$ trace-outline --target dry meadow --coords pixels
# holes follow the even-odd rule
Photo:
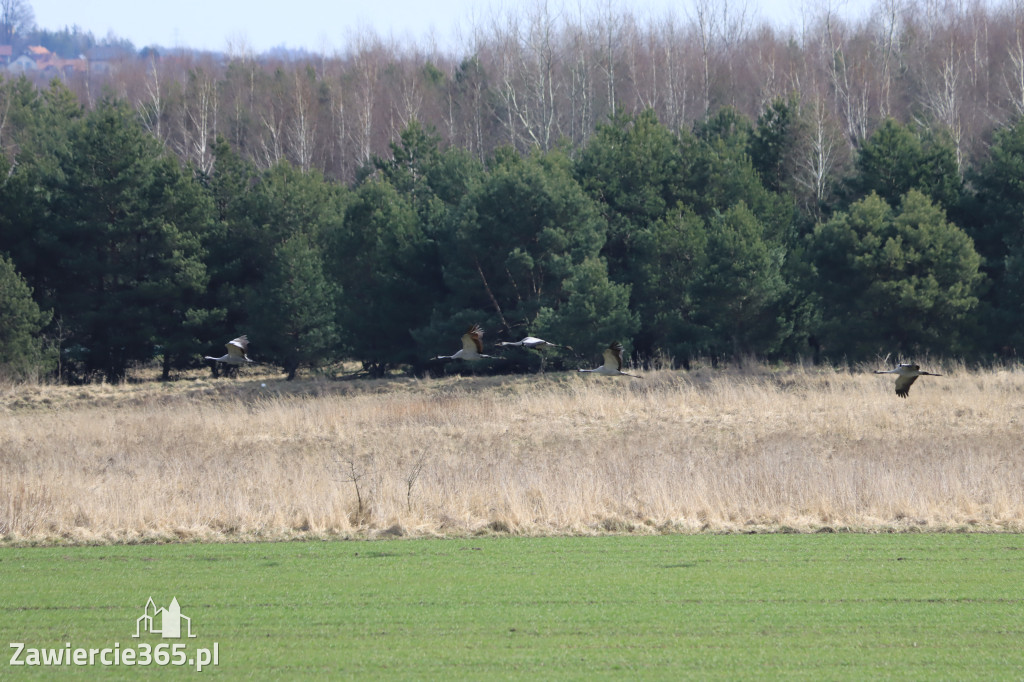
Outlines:
[[[284,380],[268,375],[215,380],[196,377],[171,383],[145,382],[79,387],[16,385],[0,386],[0,544],[256,540],[304,537],[393,537],[490,533],[539,534],[812,531],[1024,530],[1024,369],[973,371],[960,366],[928,367],[945,375],[918,379],[906,401],[894,395],[892,377],[819,368],[750,366],[723,370],[652,371],[637,379],[556,373],[534,376],[367,380]]]

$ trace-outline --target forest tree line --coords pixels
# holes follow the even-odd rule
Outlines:
[[[76,91],[75,83],[0,81],[0,361],[9,373],[56,372],[65,380],[122,379],[133,364],[159,358],[168,377],[240,333],[248,333],[254,355],[289,372],[353,358],[377,375],[393,367],[430,368],[429,357],[457,349],[459,335],[473,322],[485,326],[487,343],[535,334],[578,349],[551,358],[563,367],[591,362],[611,339],[622,340],[637,361],[754,355],[776,359],[811,357],[837,361],[929,353],[980,361],[1015,355],[1024,335],[1024,133],[1010,59],[994,59],[995,50],[1012,47],[1011,9],[976,5],[955,15],[897,14],[902,2],[854,27],[823,17],[831,57],[814,67],[814,41],[779,43],[766,28],[745,33],[707,2],[703,59],[678,62],[679,88],[659,79],[645,97],[639,74],[670,78],[669,46],[693,51],[694,41],[641,32],[627,20],[602,43],[570,40],[572,23],[561,19],[557,31],[526,32],[552,18],[539,11],[526,17],[498,52],[499,24],[473,57],[446,71],[434,60],[376,50],[343,59],[277,64],[239,58],[209,69],[194,62],[174,80],[161,71],[182,60],[149,61],[131,90],[129,69],[121,69],[102,97]],[[599,50],[576,64],[590,75],[565,76],[569,46]],[[928,52],[941,43],[948,56],[926,68]],[[772,88],[751,76],[773,62]]]

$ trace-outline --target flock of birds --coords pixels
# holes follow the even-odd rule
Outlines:
[[[496,357],[484,354],[482,340],[484,332],[480,325],[474,324],[461,336],[462,348],[451,355],[443,355],[435,356],[434,360],[456,360],[473,361]],[[874,374],[896,374],[895,389],[896,395],[902,398],[907,398],[911,386],[919,376],[940,376],[942,375],[920,370],[920,365],[900,362],[894,370],[876,370]],[[618,341],[613,341],[603,352],[603,365],[592,369],[579,369],[578,372],[589,372],[609,376],[627,376],[635,378],[643,378],[637,375],[624,372],[622,359],[623,347]],[[247,355],[249,341],[246,334],[225,343],[228,353],[219,357],[205,356],[206,360],[233,365],[241,365],[254,362]],[[517,342],[499,342],[499,347],[516,346],[529,349],[564,348],[572,350],[570,347],[557,344],[532,336],[527,336]]]
[[[482,339],[484,332],[478,324],[473,324],[461,338],[462,348],[453,354],[435,356],[433,360],[453,360],[457,359],[471,361],[494,357],[483,353]],[[603,353],[604,364],[598,368],[590,369],[579,369],[578,372],[594,372],[599,374],[611,376],[620,375],[641,378],[637,375],[629,374],[622,371],[622,356],[623,346],[615,340]],[[569,347],[557,344],[532,336],[528,336],[516,342],[499,342],[499,347],[516,346],[530,349],[563,348],[573,350]]]

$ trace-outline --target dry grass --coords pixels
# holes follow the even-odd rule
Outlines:
[[[944,377],[919,379],[905,402],[894,395],[891,378],[815,369],[757,367],[743,371],[651,372],[639,381],[570,374],[470,379],[284,382],[272,377],[88,387],[9,386],[0,390],[0,543],[280,539],[294,537],[359,537],[506,532],[527,534],[795,530],[1024,530],[1024,454],[1020,423],[1024,401],[1024,370],[1010,369],[980,373],[947,366]]]

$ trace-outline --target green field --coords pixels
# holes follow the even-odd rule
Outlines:
[[[132,648],[185,641],[187,656],[217,643],[219,662],[201,673],[225,678],[496,679],[1019,679],[1024,678],[1024,536],[1008,534],[821,534],[521,538],[483,537],[470,539],[22,548],[0,549],[0,629],[5,642],[23,642],[27,648]],[[156,634],[132,637],[149,597],[161,608],[177,598],[196,638],[164,641]],[[62,666],[60,673],[133,679],[141,675],[173,677],[194,674],[188,666],[108,667]],[[54,667],[10,665],[9,648],[0,677],[54,677]]]

